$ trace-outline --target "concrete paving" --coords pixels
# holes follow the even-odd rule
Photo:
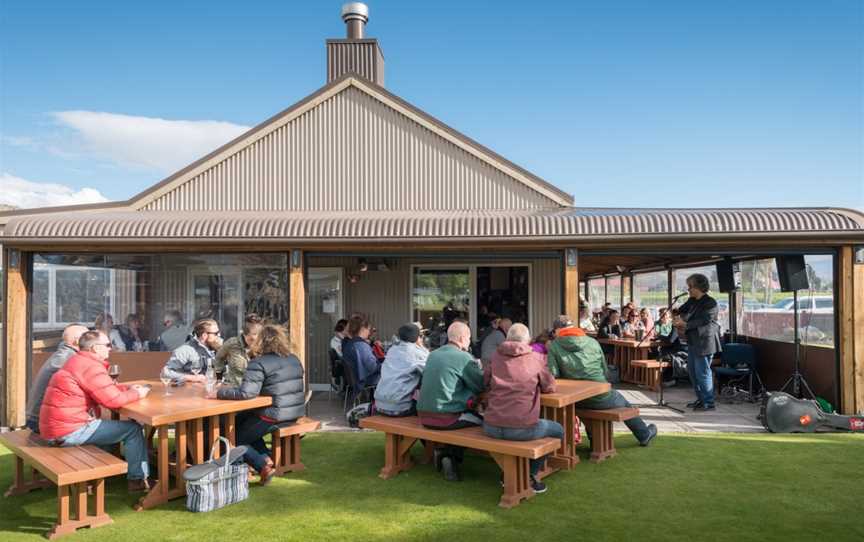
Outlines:
[[[760,404],[747,402],[727,403],[718,400],[715,411],[698,413],[684,407],[694,399],[693,391],[684,385],[664,389],[664,400],[671,405],[685,411],[680,413],[670,409],[645,406],[640,407],[642,417],[649,423],[655,423],[661,433],[677,432],[682,433],[699,433],[722,432],[743,433],[766,432],[757,418]],[[324,392],[315,392],[310,405],[310,416],[322,421],[322,431],[355,431],[348,426],[342,409],[342,398],[335,394]],[[631,403],[639,405],[657,404],[657,393],[629,385],[616,386]],[[615,432],[624,432],[628,431],[625,425],[615,423]]]

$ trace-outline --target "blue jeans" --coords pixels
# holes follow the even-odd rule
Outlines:
[[[128,466],[127,476],[129,480],[138,480],[148,478],[149,468],[145,443],[142,427],[137,422],[96,419],[89,422],[77,430],[63,437],[61,446],[66,447],[83,445],[108,446],[122,442],[125,456]]]
[[[617,408],[628,408],[632,406],[621,393],[616,390],[611,390],[609,398],[599,399],[594,398],[576,404],[577,407],[598,410],[603,410]],[[650,436],[650,432],[647,425],[642,418],[638,416],[624,422],[627,427],[640,443]],[[589,434],[589,440],[592,435]]]
[[[697,399],[707,406],[714,405],[715,402],[713,380],[711,369],[711,364],[713,355],[701,355],[694,353],[692,349],[688,349],[688,371]]]
[[[236,445],[246,445],[247,449],[244,458],[247,463],[260,473],[266,464],[266,459],[270,452],[262,438],[278,427],[276,425],[262,419],[255,412],[247,412],[238,417],[237,426]]]
[[[564,430],[561,424],[553,421],[543,419],[539,419],[535,425],[524,428],[510,428],[495,426],[484,422],[483,427],[484,432],[488,437],[505,440],[526,441],[549,437],[563,439],[564,435]],[[545,460],[545,455],[543,458],[530,460],[530,474],[533,476],[537,474]]]

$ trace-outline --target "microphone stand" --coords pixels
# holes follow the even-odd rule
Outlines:
[[[662,365],[663,361],[659,359],[659,350],[658,352],[658,363],[660,363],[659,372],[660,372],[659,385],[659,391],[657,403],[641,404],[632,405],[638,408],[665,408],[684,414],[683,410],[671,405],[664,400],[663,369]],[[666,307],[665,312],[668,313],[679,299],[687,295],[687,291],[673,298],[671,303]],[[638,348],[642,345],[648,334],[646,332],[641,340],[637,343],[636,347]]]

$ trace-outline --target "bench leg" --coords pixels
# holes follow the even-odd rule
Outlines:
[[[613,425],[611,421],[584,419],[587,428],[591,436],[591,456],[590,461],[594,463],[598,463],[616,455],[613,438]]]
[[[16,456],[16,460],[13,483],[4,494],[5,497],[20,495],[28,493],[34,490],[52,487],[54,484],[48,480],[40,477],[39,473],[35,469],[31,468],[31,480],[25,480],[24,469],[24,463],[22,459]]]
[[[504,486],[503,493],[499,502],[499,506],[505,508],[511,508],[517,506],[522,500],[530,498],[534,496],[534,492],[530,485],[530,474],[529,459],[495,453],[491,453],[491,455],[502,470],[504,481]]]
[[[305,466],[301,461],[301,435],[297,434],[279,438],[278,430],[271,433],[272,443],[272,454],[277,476],[281,476],[289,472],[297,472],[305,470]]]
[[[88,527],[94,528],[112,523],[110,516],[104,512],[104,478],[92,482],[95,488],[94,514],[88,514],[88,502],[87,482],[58,487],[58,509],[57,524],[45,535],[49,539],[55,539],[61,536],[73,533],[79,528]],[[75,501],[76,519],[71,519],[71,505]]]
[[[388,479],[394,477],[400,472],[410,469],[413,465],[410,455],[410,450],[417,439],[401,435],[389,433],[385,435],[386,440],[385,449],[385,464],[379,473],[379,477],[383,479]]]

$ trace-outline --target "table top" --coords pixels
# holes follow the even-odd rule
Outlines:
[[[541,394],[541,405],[556,408],[560,408],[604,393],[611,390],[611,384],[604,382],[599,382],[584,380],[556,379],[556,393]]]
[[[273,399],[267,395],[245,400],[227,400],[209,399],[205,397],[205,389],[203,384],[188,384],[178,387],[170,387],[171,395],[165,396],[165,386],[158,380],[140,380],[124,384],[149,384],[153,388],[146,398],[126,405],[118,410],[120,415],[153,427],[178,422],[269,406]]]

